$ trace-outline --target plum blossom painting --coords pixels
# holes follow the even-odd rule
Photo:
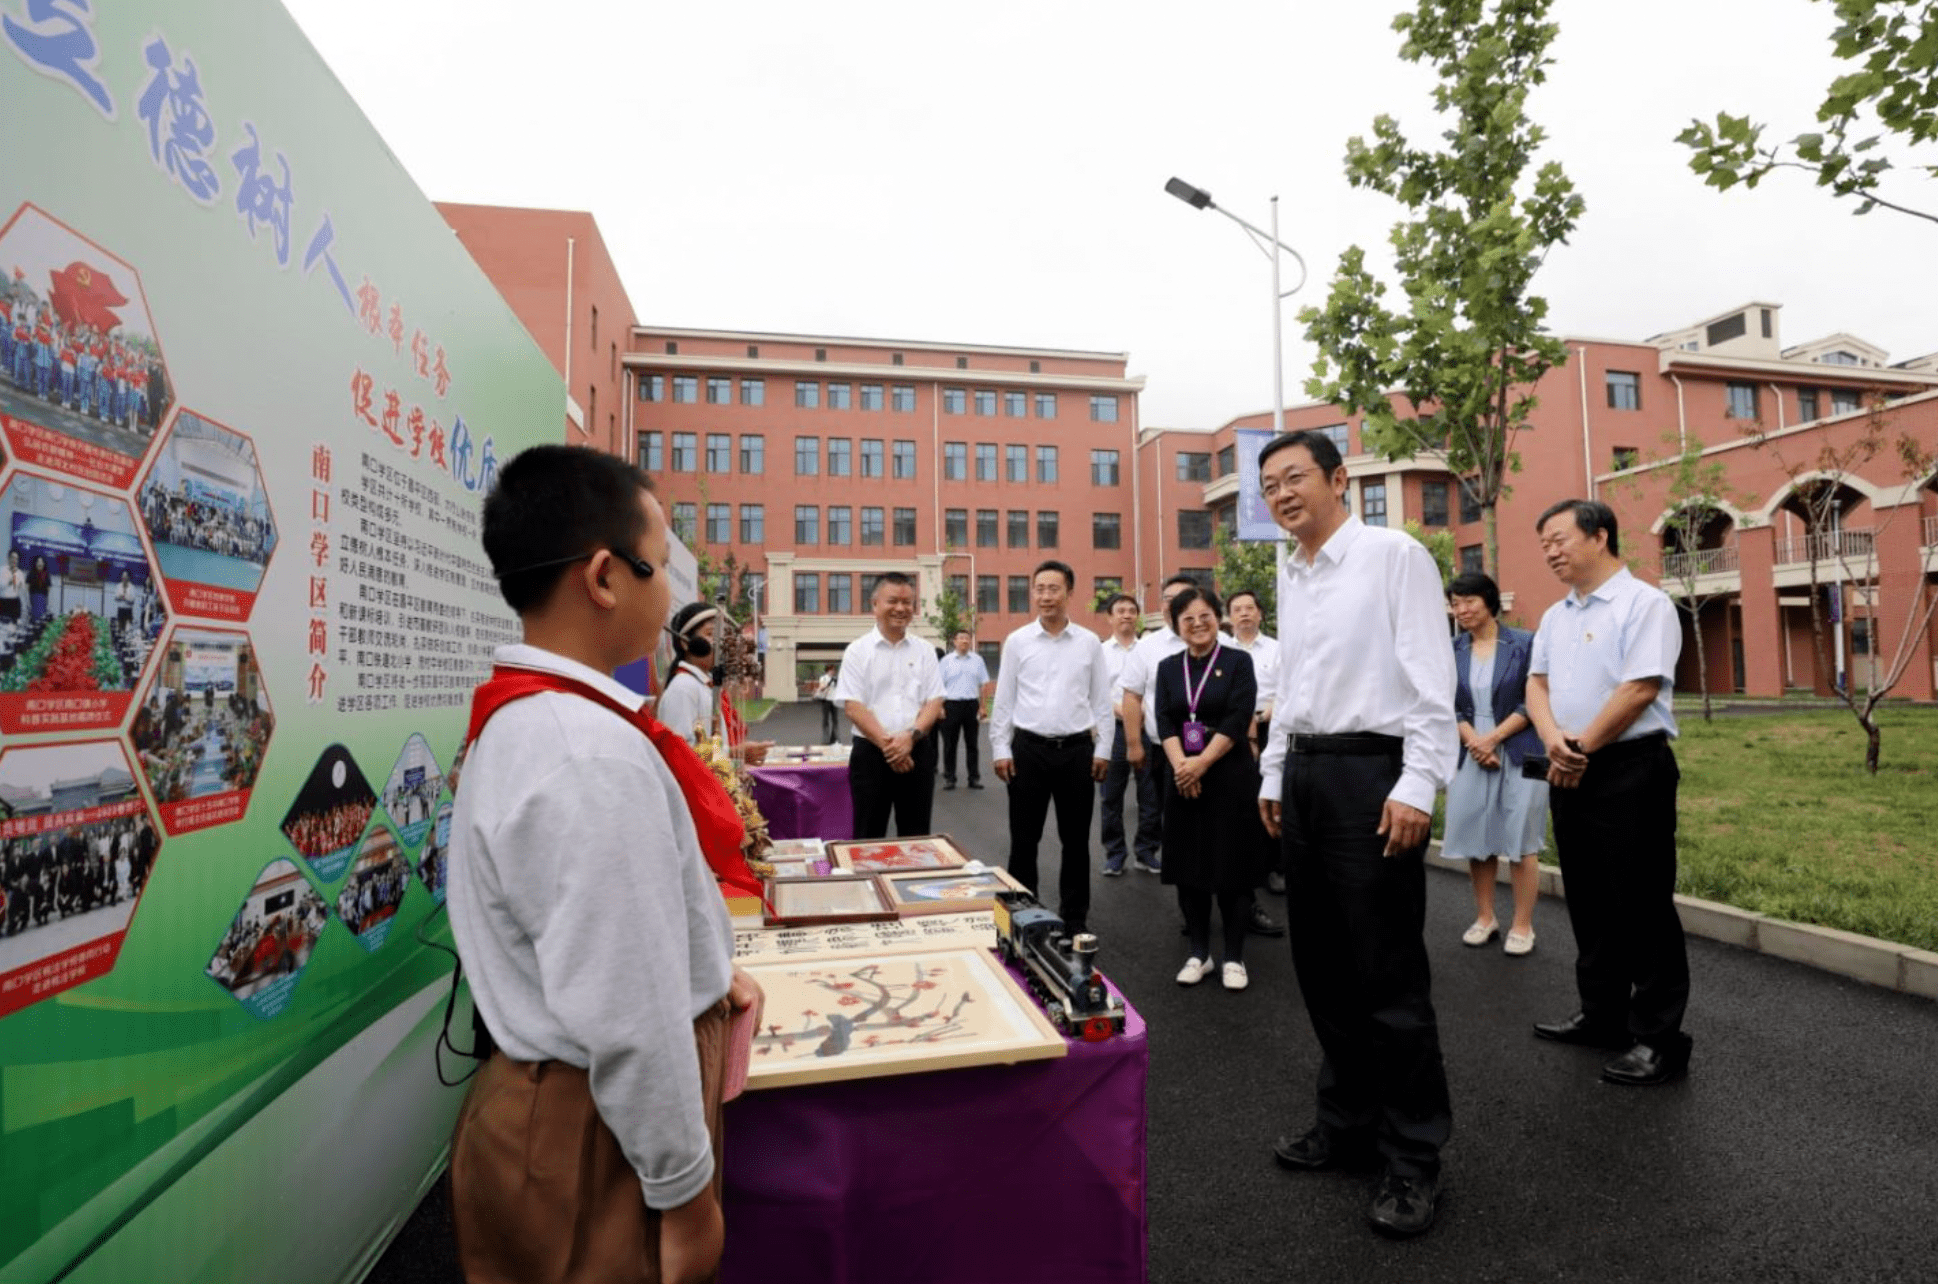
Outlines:
[[[1066,1045],[1039,1010],[989,952],[972,948],[893,955],[744,964],[766,994],[763,1024],[754,1037],[748,1089],[1062,1057]]]

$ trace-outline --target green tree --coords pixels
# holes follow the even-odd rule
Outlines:
[[[1214,546],[1218,555],[1215,577],[1218,593],[1227,600],[1235,591],[1248,590],[1256,594],[1266,626],[1275,629],[1277,556],[1281,541],[1242,541],[1221,524],[1214,533]]]
[[[1912,208],[1881,196],[1878,188],[1898,163],[1876,151],[1887,140],[1915,149],[1938,142],[1938,0],[1832,0],[1838,23],[1831,36],[1835,56],[1853,67],[1831,81],[1815,115],[1821,129],[1796,135],[1785,144],[1762,145],[1763,125],[1720,111],[1713,124],[1695,119],[1675,140],[1691,149],[1690,166],[1709,185],[1724,191],[1738,184],[1752,188],[1777,168],[1803,171],[1838,198],[1856,198],[1858,215],[1879,207],[1938,223],[1938,213]],[[1903,166],[1938,179],[1938,155],[1928,152]]]
[[[1418,521],[1408,520],[1403,525],[1404,531],[1424,546],[1432,556],[1438,568],[1443,588],[1450,584],[1456,573],[1457,551],[1455,536],[1450,530],[1439,528],[1428,534]]]
[[[924,619],[937,634],[944,649],[952,647],[954,635],[959,631],[968,630],[973,634],[975,627],[975,613],[971,604],[945,584],[944,588],[930,603]]]
[[[1305,389],[1310,396],[1362,414],[1366,448],[1390,458],[1435,457],[1466,482],[1483,513],[1485,566],[1498,575],[1497,506],[1519,461],[1512,442],[1536,404],[1530,390],[1548,369],[1566,361],[1565,345],[1541,330],[1548,304],[1530,288],[1550,246],[1567,240],[1585,206],[1559,165],[1551,161],[1527,176],[1546,134],[1525,112],[1529,91],[1544,82],[1556,26],[1545,21],[1552,0],[1419,0],[1414,11],[1395,17],[1403,60],[1432,66],[1440,77],[1431,98],[1446,127],[1441,150],[1412,147],[1389,115],[1375,119],[1372,141],[1349,139],[1344,164],[1349,183],[1391,196],[1412,213],[1390,232],[1404,307],[1390,309],[1383,301],[1388,289],[1368,268],[1357,244],[1344,252],[1324,305],[1300,312],[1306,335],[1320,350]]]
[[[1714,718],[1708,681],[1702,611],[1711,601],[1726,600],[1734,590],[1717,575],[1735,568],[1732,548],[1702,548],[1704,536],[1728,519],[1722,505],[1732,502],[1740,507],[1754,501],[1750,497],[1736,494],[1728,485],[1728,471],[1719,459],[1705,459],[1703,442],[1692,434],[1678,442],[1673,432],[1665,439],[1674,450],[1664,500],[1667,510],[1659,582],[1681,609],[1690,616],[1695,645],[1698,686],[1705,722]]]

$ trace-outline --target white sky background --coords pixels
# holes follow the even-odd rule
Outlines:
[[[1270,404],[1269,266],[1234,224],[1163,194],[1174,173],[1261,227],[1278,192],[1282,240],[1305,255],[1313,280],[1286,304],[1286,393],[1296,404],[1311,356],[1293,312],[1320,299],[1341,250],[1356,241],[1381,263],[1397,204],[1345,185],[1343,143],[1387,112],[1424,143],[1429,77],[1399,59],[1389,19],[1403,0],[1366,3],[990,0],[968,7],[865,0],[675,4],[662,0],[285,0],[297,20],[423,190],[434,199],[591,210],[643,323],[1122,351],[1146,378],[1145,425],[1207,428]],[[1632,340],[1680,327],[1753,299],[1779,302],[1786,345],[1846,329],[1904,359],[1938,347],[1926,309],[1938,226],[1883,210],[1859,219],[1801,175],[1773,175],[1756,192],[1719,194],[1692,175],[1673,136],[1693,117],[1725,109],[1768,122],[1773,140],[1805,131],[1837,64],[1830,56],[1831,7],[1820,0],[1556,0],[1556,65],[1530,108],[1589,208],[1570,245],[1557,248],[1536,284],[1560,333]],[[1894,191],[1922,209],[1938,205],[1938,185],[1902,177]]]

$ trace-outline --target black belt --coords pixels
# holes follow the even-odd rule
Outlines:
[[[1617,741],[1604,746],[1589,755],[1591,762],[1618,761],[1662,748],[1667,744],[1668,738],[1666,731],[1659,731],[1630,739]]]
[[[1398,755],[1403,753],[1404,741],[1402,737],[1376,733],[1320,734],[1292,733],[1289,738],[1290,753],[1299,754],[1361,756]]]
[[[1064,748],[1081,742],[1087,744],[1092,742],[1092,736],[1088,731],[1056,736],[1048,736],[1018,727],[1013,733],[1015,741],[1032,743],[1053,748]]]

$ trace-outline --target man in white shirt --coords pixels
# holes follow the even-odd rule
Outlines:
[[[990,680],[984,659],[973,651],[973,636],[968,630],[958,630],[953,637],[953,650],[938,663],[944,691],[944,712],[941,730],[942,774],[944,790],[953,790],[956,786],[957,741],[962,741],[965,750],[968,789],[981,790],[978,745],[982,712],[982,692]]]
[[[839,711],[833,700],[833,692],[836,679],[836,665],[827,665],[814,685],[814,698],[821,707],[822,721],[822,739],[824,743],[833,744],[837,741],[839,730]]]
[[[1578,949],[1576,977],[1581,1009],[1568,1019],[1535,1024],[1536,1036],[1555,1041],[1626,1050],[1602,1070],[1603,1080],[1624,1086],[1653,1086],[1685,1074],[1693,1041],[1681,1028],[1691,986],[1683,930],[1675,904],[1678,767],[1670,743],[1679,733],[1670,702],[1682,638],[1675,604],[1659,589],[1635,579],[1619,557],[1619,532],[1613,511],[1598,501],[1566,500],[1547,508],[1536,525],[1548,565],[1571,592],[1545,612],[1531,650],[1526,709],[1550,756],[1550,799],[1557,849],[1567,880],[1567,906]]]
[[[1161,868],[1160,846],[1162,818],[1156,773],[1131,769],[1121,705],[1121,677],[1126,661],[1137,645],[1140,613],[1135,598],[1119,592],[1108,599],[1104,607],[1111,625],[1111,634],[1100,646],[1112,691],[1114,723],[1108,771],[1100,787],[1101,805],[1100,835],[1104,850],[1104,876],[1121,877],[1131,851],[1125,839],[1124,804],[1128,785],[1135,781],[1138,813],[1134,847],[1139,867],[1154,873]],[[1155,747],[1147,743],[1142,746],[1144,754],[1153,754]]]
[[[653,716],[690,743],[696,743],[710,731],[715,700],[713,683],[714,651],[708,635],[718,614],[717,608],[701,601],[686,605],[675,615],[670,629],[677,663],[662,687]]]
[[[855,729],[849,775],[856,839],[885,837],[892,812],[898,836],[930,833],[936,750],[932,732],[941,715],[943,695],[938,663],[932,646],[909,633],[916,602],[913,580],[901,572],[887,572],[878,579],[871,602],[877,626],[845,648],[834,696]]]
[[[1258,685],[1251,750],[1256,761],[1262,754],[1268,731],[1278,664],[1278,647],[1275,639],[1261,631],[1263,613],[1258,594],[1249,589],[1237,589],[1226,600],[1226,609],[1235,645],[1251,656]],[[1285,888],[1282,866],[1282,849],[1277,840],[1267,835],[1270,847],[1265,863],[1268,872],[1266,885],[1273,894],[1283,895]]]
[[[574,1279],[707,1280],[716,1273],[724,1239],[718,1195],[720,1085],[729,991],[745,1007],[757,993],[732,972],[730,923],[679,781],[638,723],[585,695],[550,687],[503,705],[468,745],[455,805],[447,893],[452,927],[475,1002],[496,1046],[465,1102],[451,1152],[452,1203],[462,1268],[469,1279],[553,1277],[558,1262],[578,1264]],[[609,674],[643,656],[664,628],[669,608],[667,522],[645,475],[629,462],[582,448],[539,445],[508,461],[484,507],[482,539],[507,603],[520,614],[525,644],[499,648],[495,662],[539,685],[564,678],[629,711],[643,703]]]
[[[1452,647],[1439,571],[1425,547],[1402,532],[1364,526],[1344,506],[1348,476],[1335,442],[1310,429],[1276,437],[1259,452],[1260,489],[1276,520],[1298,542],[1280,575],[1278,589],[1280,667],[1269,743],[1261,759],[1260,810],[1269,831],[1283,835],[1293,958],[1304,1000],[1324,1056],[1317,1082],[1316,1124],[1302,1137],[1280,1139],[1274,1155],[1284,1167],[1303,1171],[1336,1166],[1375,1152],[1384,1169],[1367,1216],[1374,1229],[1392,1236],[1415,1236],[1431,1227],[1437,1203],[1440,1151],[1451,1132],[1451,1114],[1423,936],[1426,895],[1424,862],[1436,792],[1446,785],[1458,756]]]
[[[1112,716],[1108,674],[1096,634],[1069,621],[1068,604],[1075,580],[1073,569],[1058,560],[1046,560],[1035,569],[1030,587],[1038,618],[1016,630],[1003,642],[990,724],[991,753],[995,775],[1007,785],[1011,845],[1008,869],[1035,894],[1039,888],[1037,853],[1049,810],[1054,802],[1061,853],[1058,911],[1071,935],[1086,931],[1090,899],[1090,826],[1095,802],[1094,783],[1103,779],[1108,767]]]

